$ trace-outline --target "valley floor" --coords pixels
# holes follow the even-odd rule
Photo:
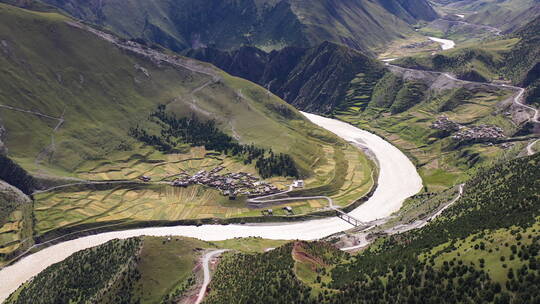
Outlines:
[[[80,238],[60,243],[47,248],[23,258],[14,264],[0,270],[0,281],[8,283],[0,285],[0,299],[4,299],[21,284],[55,262],[61,261],[77,251],[99,245],[116,238],[124,239],[142,235],[160,236],[177,235],[193,237],[210,241],[223,240],[232,238],[257,236],[269,239],[300,239],[309,240],[318,239],[353,227],[337,217],[291,224],[270,224],[222,225],[185,226],[138,229],[104,233]],[[372,197],[353,211],[352,215],[364,221],[369,221],[384,217],[398,210],[405,199],[419,191],[422,186],[421,179],[410,160],[398,149],[377,136],[342,122],[310,114],[306,114],[310,119],[348,141],[352,142],[356,145],[368,148],[375,156],[379,164],[379,185]]]

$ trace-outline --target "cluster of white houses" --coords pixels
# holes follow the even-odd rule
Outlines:
[[[450,120],[447,116],[440,116],[431,126],[431,128],[439,130],[446,131],[451,133],[454,132],[451,139],[461,142],[486,142],[495,141],[499,139],[505,138],[504,130],[498,126],[492,125],[485,125],[487,124],[466,127],[455,122]]]
[[[253,196],[267,195],[279,192],[276,186],[273,185],[264,181],[260,181],[257,177],[249,173],[242,172],[234,173],[229,173],[222,175],[217,174],[225,168],[223,166],[219,166],[209,171],[202,170],[191,176],[189,174],[185,173],[180,174],[171,184],[178,187],[185,187],[196,184],[205,185],[220,190],[223,195],[235,200],[238,195]]]

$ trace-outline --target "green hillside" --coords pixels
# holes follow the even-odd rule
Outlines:
[[[465,44],[454,49],[438,53],[434,56],[417,56],[404,58],[394,62],[400,66],[439,71],[447,71],[456,74],[458,78],[475,81],[509,80],[516,85],[529,88],[526,97],[528,102],[538,102],[539,81],[540,43],[540,18],[536,18],[511,34],[506,35],[502,39],[492,40],[471,44]]]
[[[344,46],[324,41],[321,45],[311,48],[287,47],[281,50],[268,53],[253,47],[245,47],[232,51],[223,51],[212,48],[204,48],[186,51],[187,56],[200,60],[211,63],[233,75],[253,81],[268,89],[292,105],[299,109],[313,113],[330,113],[336,108],[344,108],[357,102],[346,98],[352,89],[357,96],[362,95],[360,91],[370,91],[373,83],[381,77],[384,69],[382,64],[360,52]]]
[[[2,127],[2,142],[6,144],[9,159],[3,157],[0,178],[28,193],[58,185],[84,183],[44,193],[34,193],[32,220],[33,237],[43,241],[43,234],[53,237],[63,233],[107,225],[147,225],[152,222],[157,225],[187,220],[194,224],[201,220],[244,218],[252,221],[261,216],[261,210],[247,207],[245,194],[238,195],[238,199],[230,198],[215,188],[199,185],[172,188],[169,184],[179,175],[193,175],[201,170],[211,170],[220,166],[225,174],[248,173],[273,184],[280,190],[288,188],[295,176],[305,179],[307,188],[323,189],[341,205],[347,205],[369,192],[374,183],[371,173],[373,164],[359,151],[328,132],[311,124],[291,106],[256,84],[229,75],[211,65],[121,39],[77,23],[67,17],[54,13],[34,12],[0,3],[0,116]],[[21,215],[0,227],[6,237],[1,239],[0,253],[7,261],[32,240],[19,234]],[[304,215],[327,206],[323,200],[306,201],[290,203],[296,215]],[[147,133],[152,140],[130,132],[137,128]],[[154,140],[167,142],[169,149],[161,149]],[[151,182],[143,183],[138,178],[144,175],[151,177]],[[11,205],[6,205],[6,213],[13,213]],[[354,179],[344,181],[354,172]],[[27,171],[34,177],[27,179]],[[161,119],[156,118],[158,108]]]
[[[479,173],[466,183],[463,197],[439,217],[424,228],[401,234],[383,237],[366,250],[354,256],[348,256],[319,243],[290,244],[264,254],[233,256],[223,261],[219,266],[212,283],[207,303],[262,303],[276,299],[277,303],[419,303],[533,303],[539,299],[538,291],[535,287],[540,277],[538,258],[540,252],[538,233],[540,226],[539,200],[540,176],[536,169],[540,161],[540,155],[506,162]],[[255,278],[242,276],[243,271],[252,271],[258,274]]]
[[[234,78],[197,62],[201,69],[211,69],[220,80],[215,81],[207,75],[165,65],[157,66],[150,61],[136,56],[129,56],[114,46],[90,33],[66,24],[67,18],[55,14],[33,13],[1,5],[2,22],[0,30],[2,34],[2,66],[3,76],[1,97],[3,124],[7,130],[6,144],[9,149],[9,155],[31,171],[36,172],[42,169],[39,165],[50,166],[54,170],[72,173],[86,161],[99,159],[116,151],[129,151],[134,149],[135,142],[127,136],[127,130],[148,116],[158,104],[167,104],[167,108],[178,114],[187,115],[194,113],[205,119],[214,119],[230,133],[233,126],[241,142],[259,144],[272,148],[278,152],[291,152],[303,160],[298,159],[298,164],[309,163],[309,153],[294,150],[309,143],[298,126],[306,124],[305,120],[290,107],[251,83]],[[200,88],[195,106],[190,95],[196,88]],[[5,107],[35,111],[50,117],[19,111]]]
[[[464,16],[464,20],[471,23],[493,26],[507,32],[515,30],[529,22],[533,19],[537,17],[540,12],[540,4],[535,0],[466,0],[462,1],[444,0],[434,0],[435,8],[443,13],[450,14],[459,14]]]
[[[308,47],[317,45],[324,41],[338,42],[360,50],[382,46],[391,40],[399,38],[404,34],[413,34],[410,25],[423,20],[433,20],[437,15],[428,2],[424,0],[404,1],[390,0],[344,2],[323,0],[310,1],[243,0],[239,1],[205,0],[195,2],[186,0],[179,1],[163,0],[149,2],[140,0],[118,1],[43,0],[42,2],[55,6],[75,17],[110,29],[127,38],[141,38],[154,43],[160,44],[176,51],[204,46],[212,46],[222,49],[235,49],[243,45],[251,45],[267,50],[280,49],[286,46]]]
[[[30,282],[24,285],[8,299],[6,303],[71,303],[159,303],[180,296],[196,282],[192,271],[202,253],[201,247],[211,247],[206,243],[190,239],[178,238],[169,240],[162,238],[145,237],[122,240],[113,240],[103,245],[76,253],[67,259],[48,268]]]

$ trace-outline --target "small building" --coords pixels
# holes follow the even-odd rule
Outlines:
[[[287,206],[283,208],[284,210],[290,213],[293,213],[293,211],[291,207],[289,206]]]
[[[140,175],[139,179],[144,182],[148,182],[151,181],[151,177],[147,176],[143,176],[145,175],[141,176]]]
[[[267,211],[268,215],[273,215],[273,210],[272,209],[268,209]]]
[[[303,188],[304,186],[304,181],[302,180],[295,180],[293,183],[293,187],[298,188]]]

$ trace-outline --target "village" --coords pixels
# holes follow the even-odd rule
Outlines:
[[[441,116],[432,124],[431,128],[452,133],[453,132],[458,131],[452,135],[452,139],[453,139],[459,142],[490,142],[495,141],[499,139],[505,138],[505,135],[503,129],[497,126],[491,125],[486,125],[486,124],[468,127],[465,127],[455,122],[451,121],[447,116]]]
[[[197,184],[214,188],[220,191],[222,195],[227,196],[233,200],[240,195],[251,197],[274,194],[280,191],[276,186],[264,181],[259,180],[259,178],[249,173],[244,172],[230,173],[220,175],[219,172],[225,169],[223,166],[218,166],[209,171],[203,170],[198,171],[196,174],[192,175],[184,172],[179,174],[171,183],[172,186],[179,187],[186,187]],[[138,179],[142,181],[147,182],[151,181],[151,177],[147,176],[142,176]]]

